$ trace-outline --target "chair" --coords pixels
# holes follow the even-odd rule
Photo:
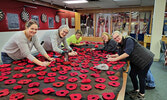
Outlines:
[[[165,57],[166,45],[164,41],[160,40],[161,47],[160,51],[160,55],[162,52],[162,54],[159,60],[162,60],[160,59],[164,56]]]

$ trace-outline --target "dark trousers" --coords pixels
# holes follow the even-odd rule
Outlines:
[[[9,64],[13,62],[14,60],[12,58],[7,55],[7,53],[1,52],[1,59],[4,65],[5,64]]]
[[[145,92],[146,81],[146,77],[147,73],[150,68],[151,65],[153,61],[151,61],[145,68],[141,70],[142,69],[138,70],[140,69],[136,69],[136,66],[134,64],[130,63],[131,68],[130,75],[129,73],[133,86],[134,90],[138,90],[139,89],[138,84],[137,76],[138,76],[140,88],[140,91],[138,91],[142,94],[146,93]]]

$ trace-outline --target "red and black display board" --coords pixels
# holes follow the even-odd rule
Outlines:
[[[122,87],[122,83],[123,81],[122,76],[123,68],[126,68],[127,63],[123,61],[111,62],[107,62],[106,57],[107,53],[99,51],[90,51],[90,48],[102,46],[101,43],[91,42],[87,42],[88,46],[83,46],[79,48],[77,47],[73,47],[73,50],[79,54],[76,56],[70,56],[68,61],[64,62],[64,58],[65,57],[53,52],[48,52],[49,56],[57,55],[56,61],[52,62],[48,67],[38,66],[26,59],[15,61],[11,64],[6,64],[0,65],[0,100],[42,100],[98,100],[115,100],[119,91]],[[103,63],[109,65],[109,70],[105,71],[98,70],[93,67]],[[36,56],[40,61],[45,61],[45,59],[40,53]]]

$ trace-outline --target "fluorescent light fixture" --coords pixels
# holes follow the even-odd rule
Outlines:
[[[83,3],[87,3],[89,1],[85,0],[75,0],[71,1],[64,1],[64,3],[71,4]]]

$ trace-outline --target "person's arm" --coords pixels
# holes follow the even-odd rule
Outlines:
[[[72,51],[72,49],[68,44],[66,40],[66,37],[64,37],[63,41],[64,47],[70,51]]]
[[[130,56],[126,53],[125,53],[121,54],[121,55],[114,58],[113,56],[113,58],[111,57],[106,60],[109,61],[118,61],[126,58]]]

